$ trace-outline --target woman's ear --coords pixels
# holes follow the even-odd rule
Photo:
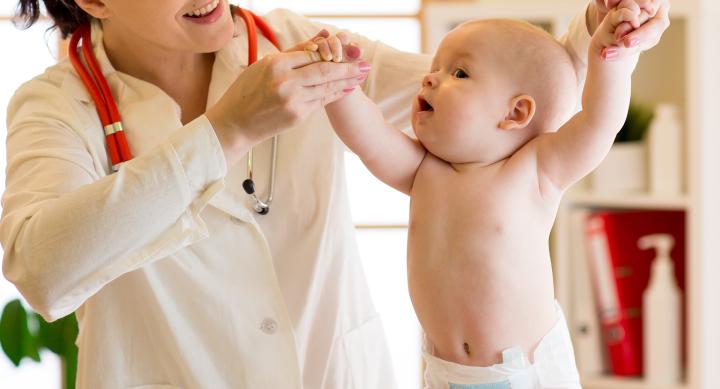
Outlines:
[[[74,0],[78,6],[84,10],[88,14],[97,19],[105,19],[111,16],[111,11],[107,6],[104,0]]]
[[[504,120],[503,120],[498,124],[498,128],[505,130],[521,129],[527,127],[534,116],[536,108],[536,103],[532,96],[526,95],[521,95],[512,99],[510,103],[510,108]]]

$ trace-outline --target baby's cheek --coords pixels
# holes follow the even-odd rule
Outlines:
[[[478,123],[479,115],[478,113],[479,109],[463,103],[458,103],[449,113],[446,118],[445,122],[451,127],[453,132],[459,135],[466,131],[466,128]]]

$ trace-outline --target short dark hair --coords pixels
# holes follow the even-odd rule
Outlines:
[[[42,0],[47,11],[54,23],[53,28],[59,29],[63,38],[67,38],[77,27],[90,21],[91,16],[76,4],[74,0]],[[24,28],[28,28],[38,21],[41,11],[41,7],[40,0],[19,0],[16,16],[17,20],[23,20],[20,24]]]

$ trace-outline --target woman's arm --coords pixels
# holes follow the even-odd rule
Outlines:
[[[53,86],[35,83],[18,90],[8,109],[7,168],[6,190],[3,196],[3,215],[0,221],[0,239],[4,248],[3,271],[6,278],[13,282],[32,307],[48,320],[55,320],[72,312],[105,285],[121,275],[134,270],[207,236],[207,229],[198,215],[210,198],[222,188],[226,168],[221,149],[206,118],[200,117],[172,134],[169,140],[153,150],[123,164],[119,172],[101,178],[91,145],[66,123],[88,123],[79,119],[87,115],[82,109],[70,105],[61,94],[48,98]]]

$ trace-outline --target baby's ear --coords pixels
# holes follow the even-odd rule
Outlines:
[[[536,108],[536,103],[532,96],[526,95],[521,95],[512,99],[509,106],[509,110],[504,120],[502,120],[497,126],[502,130],[509,130],[526,128],[534,116]]]

